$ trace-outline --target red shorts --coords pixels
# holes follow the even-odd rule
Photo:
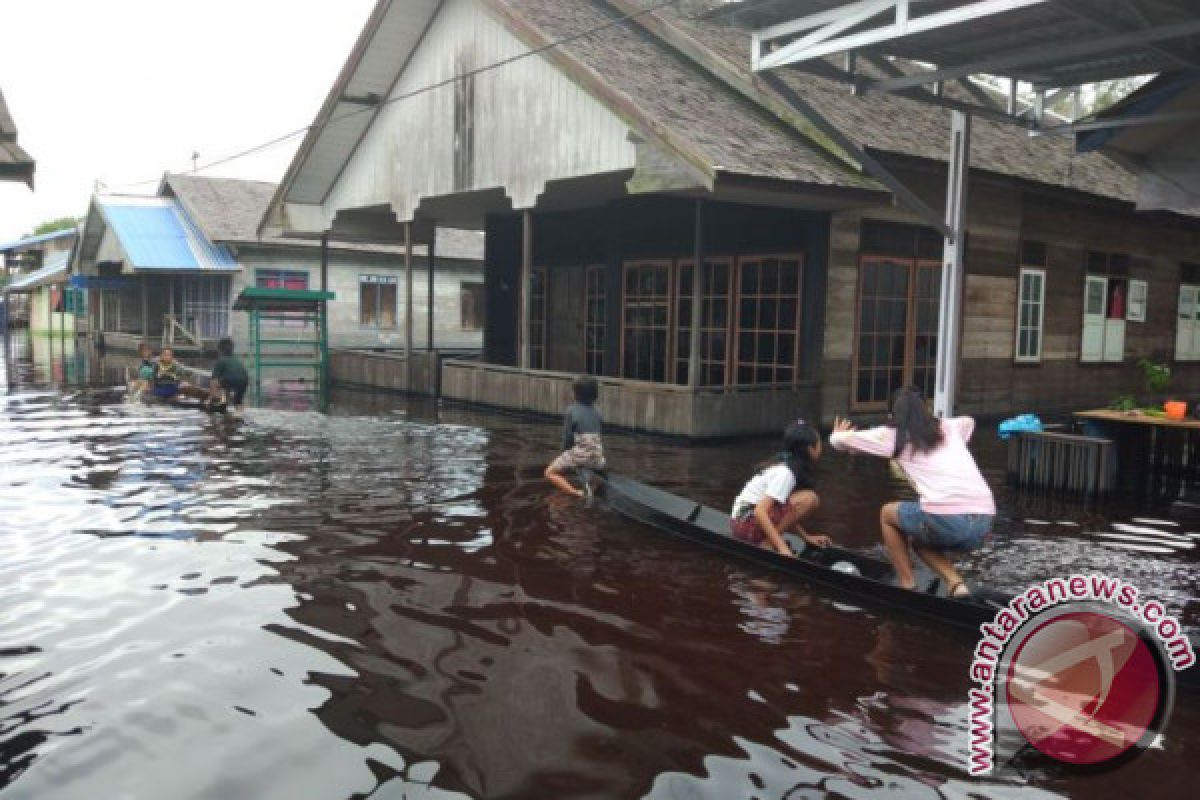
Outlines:
[[[753,509],[738,518],[731,518],[731,532],[734,538],[756,545],[762,545],[766,540],[766,535],[758,521]],[[769,518],[776,527],[781,522],[787,510],[787,505],[778,503],[773,503],[768,513]]]

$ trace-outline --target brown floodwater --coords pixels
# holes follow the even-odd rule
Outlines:
[[[16,340],[0,386],[0,798],[575,798],[1156,797],[1191,796],[1200,773],[1200,714],[1195,696],[1181,695],[1162,745],[1115,772],[1088,777],[1033,759],[985,781],[964,772],[970,636],[882,609],[850,607],[798,581],[781,578],[549,493],[540,475],[558,440],[557,424],[447,408],[391,396],[338,392],[329,413],[315,413],[293,394],[273,395],[239,421],[127,403],[98,387],[114,383],[118,362],[76,354],[48,357],[27,340]],[[1094,508],[1015,495],[1002,488],[1003,448],[984,424],[976,446],[1003,508],[993,547],[965,561],[968,577],[1012,590],[1068,570],[1107,571],[1159,596],[1195,630],[1200,620],[1200,536],[1156,510],[1135,505]],[[756,440],[699,445],[614,433],[606,440],[615,469],[724,508],[772,441]],[[882,462],[829,457],[822,463],[820,529],[849,547],[875,547],[877,506],[902,491]]]

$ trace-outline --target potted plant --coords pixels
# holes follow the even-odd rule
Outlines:
[[[1156,403],[1159,397],[1166,396],[1166,401],[1162,406],[1168,417],[1174,419],[1184,419],[1187,414],[1187,402],[1173,401],[1168,392],[1172,377],[1169,365],[1144,359],[1140,359],[1139,363],[1147,389],[1154,395]]]

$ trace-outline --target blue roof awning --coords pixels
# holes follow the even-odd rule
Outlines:
[[[138,285],[137,281],[131,279],[113,278],[106,278],[84,275],[72,275],[68,282],[72,288],[83,289],[112,290],[119,290],[134,287]]]
[[[56,253],[47,258],[45,265],[41,268],[30,273],[16,277],[8,286],[8,290],[14,292],[28,292],[45,285],[64,282],[66,277],[70,258],[70,253]]]
[[[78,234],[78,230],[74,228],[69,228],[35,236],[31,236],[2,244],[0,244],[0,252],[4,252],[12,250],[21,249],[70,236],[74,236]]]
[[[104,197],[97,200],[103,214],[129,260],[128,267],[136,271],[237,271],[240,267],[228,248],[211,243],[204,237],[175,200],[161,197]]]

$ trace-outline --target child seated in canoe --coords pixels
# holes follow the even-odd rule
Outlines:
[[[603,424],[601,416],[594,406],[598,396],[599,387],[595,378],[590,376],[579,376],[573,383],[574,402],[565,411],[562,438],[562,452],[545,470],[544,475],[553,485],[563,492],[576,497],[584,497],[584,492],[574,487],[564,473],[571,470],[586,469],[601,471],[607,469],[601,437]]]
[[[782,535],[788,532],[798,533],[809,546],[824,547],[832,543],[828,536],[811,534],[800,524],[815,513],[820,504],[810,469],[821,456],[821,437],[817,430],[803,421],[790,423],[784,432],[783,449],[776,457],[760,465],[759,470],[745,486],[734,502],[731,518],[731,532],[737,539],[773,549],[783,555],[794,555]]]
[[[155,365],[155,370],[151,392],[154,397],[164,400],[172,400],[179,396],[183,396],[199,398],[207,397],[207,393],[189,384],[183,380],[184,372],[181,364],[174,359],[172,348],[163,348]]]
[[[969,551],[980,548],[992,527],[996,510],[993,495],[967,446],[974,429],[974,420],[968,417],[937,419],[929,412],[919,389],[909,387],[897,390],[892,399],[890,424],[858,432],[849,421],[836,420],[830,444],[837,450],[867,454],[893,459],[916,489],[920,502],[891,502],[882,507],[880,517],[882,537],[895,571],[898,585],[906,589],[916,586],[908,544],[941,578],[950,596],[961,597],[971,593],[946,553]]]
[[[227,337],[219,340],[217,346],[219,356],[212,369],[208,396],[205,403],[210,408],[216,405],[225,405],[234,409],[240,409],[243,404],[249,381],[248,373],[243,363],[234,354],[234,342]]]
[[[129,383],[130,397],[135,400],[140,398],[151,386],[154,380],[156,366],[153,357],[152,349],[148,343],[143,341],[138,346],[138,354],[140,361],[133,378]]]

